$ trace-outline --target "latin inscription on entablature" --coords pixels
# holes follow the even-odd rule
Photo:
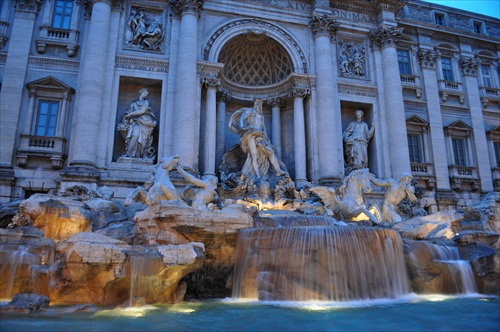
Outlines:
[[[169,68],[169,61],[153,60],[141,58],[121,56],[117,56],[115,60],[115,67],[118,68],[137,70],[145,71],[160,72],[168,72]]]
[[[291,9],[305,11],[310,11],[311,9],[311,5],[308,1],[286,0],[252,0],[255,2],[264,3],[272,6]]]
[[[348,11],[339,9],[332,9],[332,14],[335,18],[347,20],[357,22],[363,22],[376,24],[377,23],[375,18],[365,14],[353,12]]]

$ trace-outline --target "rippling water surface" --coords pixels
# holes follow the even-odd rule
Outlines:
[[[117,310],[104,310],[94,313],[59,314],[57,309],[51,309],[46,312],[26,315],[1,313],[0,331],[175,331],[500,331],[500,300],[496,297],[471,296],[465,297],[452,297],[440,295],[421,296],[411,295],[397,300],[378,300],[337,303],[327,302],[250,302],[230,300],[205,301],[201,302],[186,302],[176,305],[150,306]]]

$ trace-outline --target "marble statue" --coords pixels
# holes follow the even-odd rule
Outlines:
[[[126,152],[123,157],[138,158],[148,160],[153,160],[155,153],[153,146],[152,148],[153,138],[152,134],[157,124],[156,118],[152,112],[148,99],[146,99],[149,93],[148,89],[142,88],[139,92],[139,99],[131,103],[129,108],[123,117],[121,123],[117,126],[117,130],[121,133],[125,141],[126,148]]]
[[[262,113],[262,105],[263,101],[259,99],[255,99],[253,107],[243,108],[235,112],[231,117],[229,123],[229,129],[240,136],[240,148],[246,155],[246,159],[241,172],[256,183],[259,180],[268,178],[272,169],[277,176],[287,175],[286,171],[276,156],[275,150],[266,134],[264,120]]]
[[[125,206],[129,206],[134,202],[141,202],[150,205],[163,200],[177,200],[183,202],[177,190],[171,181],[169,172],[173,170],[177,165],[180,157],[177,155],[166,157],[161,159],[153,169],[143,188],[142,186],[137,187],[132,193],[128,195],[125,202]]]
[[[377,186],[386,188],[383,205],[382,206],[382,214],[384,222],[393,223],[397,223],[402,221],[402,217],[398,212],[398,206],[406,197],[411,203],[416,204],[418,201],[415,195],[415,189],[411,182],[413,178],[411,174],[405,173],[397,181],[391,178],[387,180],[384,180],[373,178],[371,182]]]
[[[214,176],[207,179],[200,179],[195,177],[189,173],[185,171],[180,163],[178,163],[176,168],[179,173],[183,176],[185,180],[199,188],[192,196],[191,201],[191,206],[196,209],[203,210],[210,210],[207,206],[212,203],[218,198],[217,191],[217,180]]]
[[[367,150],[368,144],[374,133],[375,125],[373,121],[370,130],[367,124],[362,120],[364,113],[360,110],[355,110],[356,121],[351,122],[345,130],[343,134],[344,150],[346,165],[346,169],[347,173],[353,170],[367,168],[368,166],[368,155]]]
[[[344,178],[342,186],[339,189],[339,196],[332,187],[316,186],[309,189],[318,195],[322,200],[326,208],[331,210],[333,214],[339,216],[341,219],[349,221],[370,220],[373,224],[377,224],[381,222],[377,206],[368,207],[366,203],[363,195],[371,192],[373,180],[374,178],[367,168],[352,171],[349,175]]]

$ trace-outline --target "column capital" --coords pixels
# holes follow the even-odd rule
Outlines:
[[[325,14],[321,15],[322,14],[313,14],[313,16],[309,26],[315,38],[319,36],[325,36],[332,37],[335,32],[337,31],[339,27],[338,23],[334,20],[333,16]]]
[[[304,98],[308,95],[310,94],[310,89],[304,87],[296,86],[292,89],[291,96],[294,98],[300,97],[298,98]]]
[[[438,51],[428,49],[424,49],[420,48],[418,52],[418,56],[420,60],[422,68],[432,69],[436,69],[436,64],[438,59],[440,55],[440,52]]]
[[[176,15],[182,16],[182,15],[187,13],[194,14],[198,17],[199,15],[205,0],[169,0],[169,3],[173,11]]]
[[[466,57],[462,56],[460,59],[460,65],[464,76],[477,76],[477,71],[479,63],[480,62],[476,59],[471,57]]]
[[[218,91],[217,94],[216,99],[217,97],[217,101],[226,103],[230,101],[231,100],[231,96],[224,92]]]
[[[207,88],[213,87],[211,88],[216,88],[220,85],[220,81],[218,78],[214,77],[208,77],[204,76],[206,77],[201,77],[201,84]]]
[[[380,28],[370,31],[370,39],[375,43],[381,47],[395,46],[399,40],[403,32],[403,28],[392,27],[384,26],[380,27]]]
[[[281,98],[271,98],[273,99],[269,99],[265,102],[273,107],[277,107],[281,108],[285,106],[286,104],[286,102]]]
[[[40,8],[40,4],[43,2],[40,0],[16,0],[15,3],[16,3],[15,8],[16,11],[21,11],[34,13],[37,14]]]

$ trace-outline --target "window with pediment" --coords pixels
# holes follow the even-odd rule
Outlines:
[[[27,165],[30,158],[47,158],[51,160],[52,167],[57,168],[61,168],[66,157],[65,152],[66,139],[65,136],[66,125],[71,97],[74,91],[71,87],[51,76],[27,84],[29,96],[29,101],[25,119],[24,129],[21,135],[20,145],[17,151],[17,162],[19,166],[23,167]]]
[[[40,27],[40,31],[38,37],[35,42],[38,53],[42,54],[46,52],[47,47],[63,48],[67,50],[67,55],[71,57],[75,56],[79,46],[78,42],[80,18],[81,13],[82,1],[64,0],[57,0],[53,1],[45,1],[42,13],[42,23]]]
[[[412,172],[418,175],[432,175],[431,165],[430,165],[429,140],[428,130],[429,126],[428,122],[416,115],[414,115],[406,119],[406,127],[407,133],[409,154]]]
[[[9,26],[9,9],[10,1],[8,0],[7,1],[3,0],[5,1],[0,1],[0,50],[3,48],[8,39],[7,32],[7,30]]]
[[[438,81],[440,97],[442,102],[448,101],[450,96],[457,98],[460,103],[463,104],[465,100],[465,95],[462,82],[459,79],[459,66],[458,62],[459,50],[450,44],[442,43],[434,48],[440,53],[440,57],[438,63],[439,80]]]
[[[486,108],[489,102],[500,102],[500,95],[498,69],[498,60],[496,56],[492,53],[488,51],[480,51],[475,54],[475,57],[479,60],[478,75],[478,82],[480,91],[480,95],[483,106]]]
[[[448,139],[449,159],[450,165],[465,166],[473,166],[471,146],[472,148],[471,141],[472,128],[460,120],[458,120],[449,125],[445,129],[445,134]]]

